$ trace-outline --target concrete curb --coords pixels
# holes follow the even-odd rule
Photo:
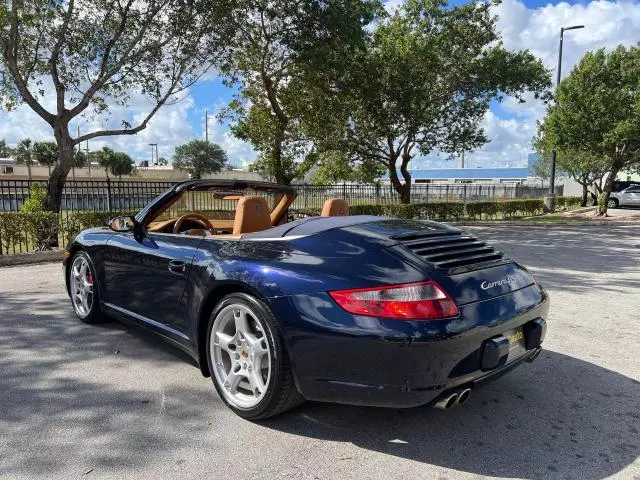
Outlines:
[[[0,255],[0,267],[9,266],[14,266],[32,264],[40,263],[59,262],[63,261],[63,249],[56,249],[56,250],[33,252],[29,253],[6,255]]]

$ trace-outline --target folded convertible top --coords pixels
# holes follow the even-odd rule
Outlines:
[[[243,235],[244,239],[273,238],[292,236],[302,236],[311,235],[333,229],[346,227],[369,222],[380,221],[381,217],[366,215],[359,215],[361,216],[311,217],[298,220],[265,230]]]

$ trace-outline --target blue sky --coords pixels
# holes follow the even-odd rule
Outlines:
[[[619,44],[632,45],[640,39],[640,2],[627,0],[609,1],[604,0],[588,1],[550,2],[539,0],[505,0],[493,10],[498,17],[498,28],[507,49],[529,49],[536,55],[555,73],[557,59],[559,30],[563,25],[584,24],[585,29],[568,32],[565,36],[562,74],[566,75],[584,53],[600,47],[613,48]],[[232,92],[214,77],[191,88],[182,102],[163,108],[151,121],[147,129],[137,135],[95,140],[89,143],[92,151],[106,145],[127,152],[137,160],[150,159],[150,143],[158,143],[160,155],[170,159],[176,146],[194,138],[204,138],[204,113],[207,109],[212,117],[232,98]],[[536,122],[544,116],[545,107],[541,102],[530,99],[523,105],[509,99],[501,103],[495,102],[485,116],[483,126],[490,142],[482,148],[466,155],[467,166],[523,166],[526,162],[526,155],[531,151],[530,142],[536,128]],[[11,113],[0,111],[0,136],[12,145],[25,136],[37,140],[52,140],[51,128],[24,105]],[[218,143],[227,150],[230,159],[235,165],[247,164],[257,156],[250,146],[231,137],[226,126],[211,118],[210,123],[210,141]],[[79,124],[82,130],[120,124],[121,119],[144,115],[149,108],[149,103],[138,97],[126,108],[114,106],[110,118],[93,120],[89,126],[86,122]],[[412,161],[412,168],[455,167],[458,161],[433,154],[426,158],[417,158]],[[385,5],[392,11],[403,0],[388,0]]]

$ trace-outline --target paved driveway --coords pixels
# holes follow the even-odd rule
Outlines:
[[[636,220],[640,219],[640,207],[622,207],[624,208],[608,209],[607,211],[609,216],[614,219],[619,218],[623,218]]]
[[[349,479],[469,479],[481,476],[543,478],[601,479],[609,476],[637,480],[640,475],[640,227],[503,227],[471,228],[529,266],[552,295],[552,309],[545,353],[536,361],[475,392],[467,405],[444,412],[428,408],[390,410],[310,403],[273,420],[257,424],[237,418],[224,407],[209,383],[185,356],[148,335],[116,323],[95,327],[83,325],[74,317],[63,289],[59,265],[0,268],[0,478],[84,478]]]

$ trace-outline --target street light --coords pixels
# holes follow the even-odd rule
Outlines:
[[[154,164],[154,152],[155,150],[155,154],[156,164],[158,161],[158,144],[156,143],[149,143],[149,144],[151,147],[151,166],[155,165]]]
[[[556,91],[561,79],[562,54],[563,50],[563,40],[564,32],[570,30],[580,29],[584,28],[584,25],[576,25],[568,27],[562,27],[560,31],[560,36],[559,51],[557,72],[556,87]],[[556,164],[556,160],[557,156],[555,148],[552,151],[551,171],[550,180],[550,196],[553,197],[555,196],[555,186]]]
[[[205,140],[208,144],[209,139],[208,141],[209,136],[208,133],[209,129],[209,124],[208,124],[210,116],[208,114],[208,110],[205,110]]]

